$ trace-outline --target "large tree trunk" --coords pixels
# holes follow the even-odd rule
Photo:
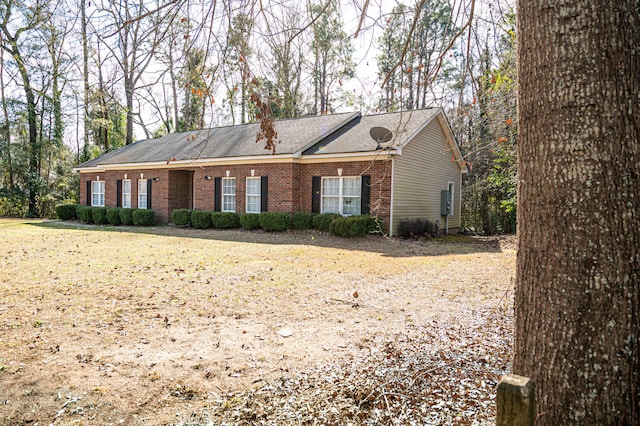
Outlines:
[[[596,425],[640,425],[640,228],[637,224],[640,213],[640,24],[635,0],[569,0],[554,2],[546,0],[518,0],[518,75],[519,163],[518,250],[516,296],[516,324],[514,373],[532,377],[536,385],[538,425],[592,424]]]

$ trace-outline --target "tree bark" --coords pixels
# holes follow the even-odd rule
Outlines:
[[[640,212],[640,28],[636,0],[518,0],[518,110],[519,130],[518,153],[519,182],[517,279],[516,284],[516,321],[514,373],[532,378],[535,383],[539,425],[606,424],[640,424],[640,228],[637,223]]]

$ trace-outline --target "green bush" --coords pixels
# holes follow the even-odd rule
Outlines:
[[[119,214],[120,220],[122,225],[128,226],[133,225],[133,212],[137,209],[129,208],[122,208],[119,210]]]
[[[313,228],[313,220],[315,215],[313,213],[301,212],[295,212],[293,215],[292,224],[292,228],[297,229],[309,229]]]
[[[185,227],[191,225],[191,220],[190,222],[192,210],[190,209],[176,209],[171,212],[171,220],[174,225]]]
[[[245,213],[240,216],[240,222],[243,229],[248,230],[259,229],[261,225],[260,226],[259,214],[251,213]]]
[[[106,210],[108,210],[104,207],[93,207],[92,210],[92,216],[93,222],[94,224],[103,225],[108,223],[106,215]]]
[[[333,213],[325,213],[321,214],[314,215],[313,222],[313,227],[321,231],[328,232],[331,223],[334,219],[342,217],[341,215]]]
[[[106,215],[107,220],[109,224],[116,226],[121,224],[122,223],[120,217],[120,208],[107,208]]]
[[[266,231],[271,232],[286,231],[290,226],[291,220],[291,216],[289,213],[279,212],[263,212],[259,214],[259,220],[260,226]]]
[[[133,211],[132,216],[133,224],[136,226],[152,226],[155,222],[155,213],[153,210],[145,209],[137,209]]]
[[[425,236],[432,237],[437,237],[439,232],[437,225],[430,221],[426,219],[407,219],[399,222],[398,227],[398,236],[403,237]]]
[[[90,206],[79,206],[77,210],[77,217],[80,221],[88,224],[93,223],[92,214],[92,207]]]
[[[211,216],[212,212],[208,211],[198,210],[192,210],[190,217],[191,226],[195,228],[203,229],[212,227],[212,223]]]
[[[213,227],[221,229],[227,229],[238,228],[242,226],[240,221],[240,217],[237,213],[233,212],[213,212],[211,215],[211,219]]]
[[[375,230],[377,226],[376,221],[373,217],[366,215],[359,216],[340,217],[333,220],[330,225],[330,232],[336,235],[343,237],[363,236]]]
[[[59,204],[55,206],[55,211],[58,218],[62,220],[72,220],[77,218],[77,208],[80,207],[76,204]]]

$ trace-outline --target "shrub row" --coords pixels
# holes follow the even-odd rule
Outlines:
[[[439,233],[437,224],[425,219],[412,219],[410,220],[404,220],[399,222],[398,227],[398,236],[403,237],[416,237],[420,236],[433,237],[437,237]]]
[[[278,212],[263,212],[258,214],[246,213],[242,214],[226,212],[212,212],[200,210],[178,209],[172,211],[171,220],[175,225],[184,227],[189,226],[200,229],[211,228],[227,229],[240,228],[247,230],[263,229],[268,232],[284,231],[288,229],[316,229],[346,237],[364,235],[380,229],[380,224],[373,217],[366,215],[344,217],[338,214],[327,213],[323,214],[315,214],[303,212],[297,212],[292,215],[288,213]]]
[[[82,206],[75,204],[63,204],[55,207],[56,213],[59,219],[64,220],[70,220],[77,219],[82,222],[90,224],[105,225],[105,224],[118,225],[152,226],[155,222],[155,211],[146,209],[116,208]]]

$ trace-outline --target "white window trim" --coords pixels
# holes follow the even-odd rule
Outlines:
[[[147,179],[138,179],[138,201],[137,208],[140,209],[147,209]],[[141,200],[145,201],[144,202],[144,206],[140,206],[142,205]],[[143,195],[145,196],[141,198],[142,194]]]
[[[450,212],[448,216],[450,217],[454,216],[455,196],[454,197],[455,190],[455,186],[454,182],[449,181],[448,184],[449,198],[450,208]]]
[[[132,190],[131,185],[131,179],[123,179],[122,182],[122,198],[121,202],[123,208],[132,208],[131,201]],[[125,193],[125,183],[129,183],[129,191]],[[128,196],[128,203],[126,202],[127,198],[126,196]]]
[[[338,214],[345,216],[356,215],[361,214],[362,186],[362,176],[327,176],[321,178],[321,201],[320,212],[325,214],[324,202],[326,198],[338,198]],[[357,197],[353,196],[346,196],[343,194],[344,190],[344,179],[359,179],[359,188],[360,192]],[[325,184],[325,179],[339,179],[339,195],[324,195]],[[358,209],[361,213],[349,214],[344,214],[344,198],[351,198],[359,200]]]
[[[252,176],[246,178],[245,194],[245,213],[261,213],[261,177],[256,177]],[[259,192],[256,194],[249,194],[248,187],[249,189],[249,182],[250,180],[258,182],[258,188]],[[249,210],[249,197],[258,197],[258,207],[257,211],[253,210]]]
[[[97,180],[99,181],[91,181],[91,207],[105,207],[105,181]],[[96,195],[98,199],[96,204],[95,200]]]
[[[221,204],[222,202],[221,211],[224,212],[236,212],[236,199],[237,183],[235,177],[223,177],[221,183],[222,187],[221,191],[222,197]],[[233,193],[225,193],[225,181],[234,181],[233,189],[234,189]],[[233,209],[225,209],[225,197],[233,197]]]

